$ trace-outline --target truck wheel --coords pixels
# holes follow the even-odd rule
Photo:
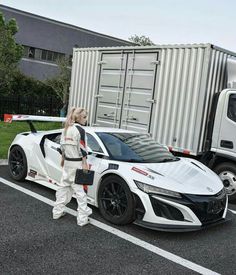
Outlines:
[[[99,188],[98,195],[98,201],[99,209],[103,217],[108,221],[114,224],[124,225],[130,223],[134,220],[134,213],[135,209],[133,196],[128,186],[124,180],[119,177],[115,175],[111,175],[103,180]]]
[[[232,204],[232,202],[236,203],[236,166],[232,163],[222,163],[220,164],[214,168],[215,173],[217,173],[221,179],[228,193],[229,197],[229,200]]]
[[[23,150],[20,146],[14,146],[11,150],[9,156],[8,163],[10,174],[13,179],[18,181],[22,181],[26,178],[27,174],[27,162],[25,154]]]

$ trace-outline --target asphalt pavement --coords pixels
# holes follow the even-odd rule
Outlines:
[[[0,159],[0,166],[5,165],[7,165],[8,162],[7,159]]]
[[[231,222],[220,225],[200,231],[184,233],[169,233],[150,230],[139,227],[133,224],[125,226],[115,226],[104,221],[97,209],[93,206],[92,223],[82,228],[77,226],[75,217],[76,203],[75,199],[67,206],[71,212],[59,220],[52,220],[52,203],[55,199],[55,191],[29,181],[15,182],[9,177],[7,165],[2,165],[0,171],[0,274],[108,274],[228,274],[236,274],[236,263],[235,259],[236,243],[236,217],[234,213]],[[230,205],[230,209],[236,211],[236,205]]]

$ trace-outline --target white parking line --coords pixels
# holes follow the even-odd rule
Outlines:
[[[228,209],[234,214],[236,214],[236,211],[235,211],[231,209]]]
[[[201,266],[183,258],[160,248],[151,244],[141,240],[129,234],[123,232],[110,226],[91,218],[90,217],[91,224],[99,228],[117,236],[134,244],[154,253],[169,260],[178,264],[184,267],[197,272],[201,274],[214,275],[220,274]],[[38,194],[17,185],[0,177],[0,182],[1,182],[32,197],[33,197],[47,204],[52,206],[54,205],[54,201],[48,199]],[[76,211],[66,207],[66,212],[74,216],[78,215]]]

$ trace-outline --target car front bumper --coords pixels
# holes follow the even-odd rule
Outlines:
[[[230,220],[230,213],[227,212],[228,206],[228,198],[223,189],[218,194],[212,195],[199,195],[183,194],[181,198],[177,198],[162,196],[154,194],[149,194],[142,192],[137,193],[139,199],[138,208],[136,202],[136,219],[134,223],[141,226],[157,230],[180,232],[200,230],[204,228],[223,223]]]
[[[214,226],[228,222],[232,220],[232,215],[231,211],[228,210],[225,218],[222,218],[216,221],[203,225],[187,225],[167,224],[161,224],[143,221],[144,220],[135,220],[134,223],[135,224],[142,227],[150,229],[159,231],[172,232],[188,232],[201,230]]]

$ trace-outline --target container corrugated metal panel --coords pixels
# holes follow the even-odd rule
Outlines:
[[[162,49],[160,59],[161,65],[159,69],[159,75],[157,75],[156,94],[157,103],[153,114],[152,127],[151,131],[155,139],[162,143],[170,146],[176,151],[181,151],[188,150],[193,156],[203,152],[205,143],[207,124],[213,95],[226,87],[226,66],[227,58],[233,55],[207,44],[199,47],[173,48],[166,48]]]
[[[123,52],[131,50],[136,51],[159,52],[159,57],[160,65],[157,65],[157,70],[155,84],[155,88],[153,98],[155,102],[152,109],[150,131],[155,139],[162,143],[173,147],[175,151],[189,150],[191,154],[196,155],[203,152],[206,135],[207,123],[213,95],[226,87],[226,64],[227,58],[232,56],[236,57],[236,54],[227,51],[216,47],[210,44],[199,44],[197,45],[168,45],[153,47],[128,47],[85,49],[78,49],[74,51],[71,88],[70,101],[70,106],[85,106],[90,112],[90,125],[95,121],[95,109],[97,102],[94,97],[98,91],[98,82],[100,71],[99,61],[102,53],[111,52]]]
[[[204,90],[204,83],[206,80],[202,72],[207,70],[207,64],[205,61],[209,53],[208,47],[200,47],[198,48],[180,48],[162,49],[160,59],[161,64],[159,68],[159,75],[157,75],[156,94],[156,105],[154,109],[152,124],[153,124],[151,131],[155,139],[164,144],[174,147],[176,150],[187,149],[195,153],[198,145],[194,137],[199,135],[201,115],[203,106]]]
[[[91,126],[94,120],[93,116],[96,102],[95,97],[97,81],[99,70],[98,62],[100,53],[96,50],[92,50],[78,51],[76,48],[73,53],[73,59],[72,72],[70,92],[69,103],[69,108],[73,106],[82,107],[86,108],[89,111],[88,122]]]

